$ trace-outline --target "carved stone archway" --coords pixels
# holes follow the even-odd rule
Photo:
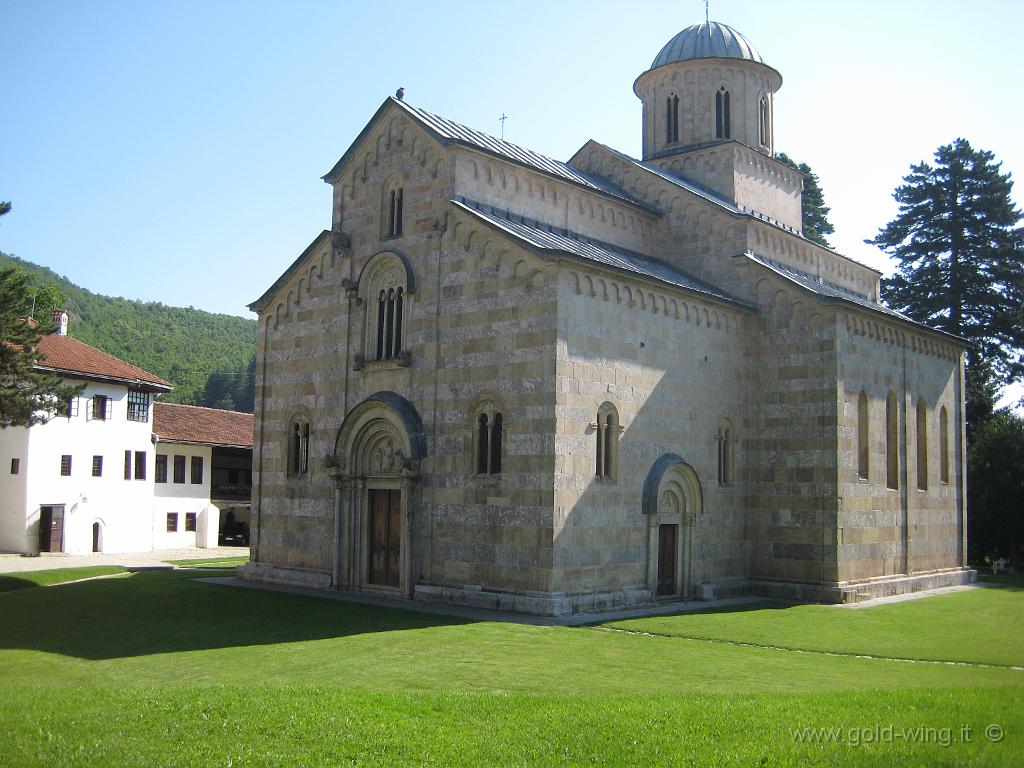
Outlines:
[[[695,524],[702,511],[702,490],[696,472],[683,458],[675,454],[665,454],[654,463],[643,485],[642,509],[648,520],[647,587],[660,598],[689,599],[692,595],[692,556]],[[662,551],[667,542],[675,551],[670,553]],[[665,576],[670,566],[671,570],[667,585]]]
[[[332,584],[337,588],[377,590],[411,596],[414,585],[413,570],[413,518],[416,505],[420,464],[427,451],[421,420],[414,407],[404,398],[392,392],[379,392],[365,399],[347,415],[336,436],[334,453],[328,459],[329,470],[335,482],[335,532],[333,550]],[[398,526],[398,532],[391,531],[400,553],[396,558],[397,577],[393,580],[373,577],[371,569],[375,554],[371,533],[376,518],[375,506],[383,496],[391,500],[385,503],[397,505],[391,524]]]

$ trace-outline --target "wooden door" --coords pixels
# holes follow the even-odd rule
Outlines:
[[[659,530],[657,595],[671,595],[675,593],[676,568],[677,556],[677,532],[678,526],[674,524],[661,524]]]
[[[374,489],[369,491],[369,525],[368,580],[369,584],[400,587],[401,536],[401,491]]]
[[[39,534],[39,552],[61,552],[63,548],[63,526],[64,508],[62,504],[53,506],[41,506],[40,511]]]

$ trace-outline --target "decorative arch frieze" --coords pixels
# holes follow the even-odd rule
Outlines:
[[[421,419],[414,406],[402,396],[392,392],[378,392],[364,399],[347,414],[336,435],[333,453],[327,457],[327,464],[336,475],[350,478],[389,475],[408,477],[418,477],[420,463],[427,455],[426,439]]]

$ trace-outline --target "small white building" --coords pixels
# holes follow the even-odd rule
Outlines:
[[[153,396],[171,391],[171,384],[156,376],[66,335],[68,317],[62,312],[57,332],[40,338],[39,348],[46,360],[37,368],[56,374],[71,383],[86,383],[83,392],[70,400],[67,416],[57,416],[30,428],[9,426],[0,432],[0,550],[26,553],[63,551],[69,553],[141,551],[154,548],[152,409]]]
[[[218,545],[218,534],[224,522],[248,523],[253,433],[253,414],[242,413],[181,404],[155,403],[153,433],[156,448],[153,509],[159,530],[155,537],[155,548],[213,547]]]
[[[252,414],[153,402],[155,397],[172,389],[171,383],[66,335],[68,317],[62,312],[56,332],[40,339],[39,349],[46,358],[38,368],[58,375],[68,382],[85,384],[84,390],[70,401],[67,415],[55,415],[42,425],[0,428],[0,552],[118,553],[159,549],[217,546],[223,509],[230,522],[248,520],[248,490],[251,486]],[[234,484],[218,483],[219,476],[236,480]]]

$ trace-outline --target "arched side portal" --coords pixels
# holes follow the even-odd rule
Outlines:
[[[336,436],[334,454],[328,458],[328,464],[335,481],[335,529],[332,585],[338,588],[367,589],[411,596],[413,587],[413,513],[420,463],[426,455],[426,443],[421,419],[413,406],[404,398],[392,392],[378,392],[364,400],[347,415]]]
[[[665,454],[654,463],[644,482],[642,498],[642,510],[648,519],[647,587],[659,598],[689,599],[692,589],[692,565],[693,529],[702,509],[702,490],[696,471],[677,454]]]

